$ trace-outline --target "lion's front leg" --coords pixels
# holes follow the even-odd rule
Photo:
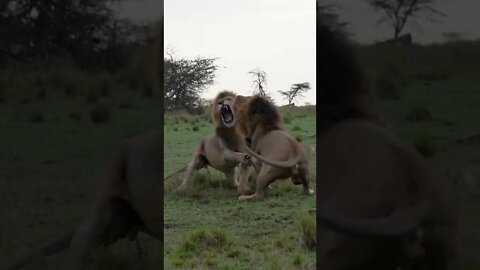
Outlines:
[[[251,159],[250,155],[240,152],[236,152],[229,149],[225,149],[223,152],[224,157],[225,161],[230,162],[240,163],[245,164],[249,164],[251,163]]]
[[[252,166],[247,165],[243,164],[240,164],[236,169],[236,171],[235,176],[238,182],[238,184],[237,191],[242,194],[243,194],[249,190],[250,188],[248,184],[248,181],[250,176],[253,171],[253,170]]]

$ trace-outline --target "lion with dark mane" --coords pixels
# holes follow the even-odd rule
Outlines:
[[[247,166],[250,164],[250,156],[240,151],[242,138],[235,126],[237,114],[236,115],[237,108],[235,102],[237,96],[233,92],[223,91],[218,94],[214,100],[212,106],[212,117],[216,126],[215,132],[204,137],[194,150],[191,162],[185,167],[176,172],[186,171],[182,182],[179,188],[180,191],[185,190],[192,173],[196,170],[210,166],[219,171],[223,172],[236,188],[238,185],[236,178],[234,175],[235,168],[240,164]]]
[[[238,98],[242,108],[239,110],[240,120],[238,127],[243,135],[250,139],[250,146],[243,142],[243,149],[248,153],[257,159],[257,175],[256,190],[254,194],[250,195],[243,195],[238,198],[241,200],[250,200],[257,199],[263,196],[272,182],[278,179],[282,179],[291,178],[294,184],[302,184],[305,194],[313,194],[313,190],[309,188],[309,180],[308,155],[304,147],[296,140],[288,134],[284,128],[277,108],[269,101],[265,98],[257,95],[252,97]],[[248,179],[248,174],[239,176],[240,180],[240,186],[245,186]],[[240,174],[249,170],[243,169]]]
[[[317,90],[318,129],[317,190],[317,268],[330,270],[351,269],[459,269],[455,196],[453,184],[437,170],[409,144],[398,138],[382,119],[375,107],[374,97],[368,90],[360,67],[351,48],[346,39],[329,29],[319,17],[317,28]]]

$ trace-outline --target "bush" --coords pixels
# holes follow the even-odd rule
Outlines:
[[[301,237],[300,239],[303,247],[307,249],[315,249],[316,245],[316,222],[314,217],[309,214],[307,209],[305,208],[300,211],[300,212],[297,217],[297,223],[299,224],[301,233]]]
[[[432,157],[436,154],[437,150],[437,148],[430,133],[426,130],[418,130],[414,136],[413,140],[413,144],[416,149],[420,153],[425,157]]]
[[[124,100],[120,102],[118,106],[119,109],[128,109],[132,108],[132,103],[128,100]]]
[[[111,118],[110,111],[108,107],[101,105],[99,106],[97,106],[90,110],[90,116],[91,120],[95,123],[102,123],[109,122]]]
[[[75,121],[81,121],[83,119],[83,115],[81,113],[77,112],[73,112],[69,113],[69,118],[70,118]]]
[[[378,79],[376,84],[377,94],[378,98],[384,100],[397,100],[401,97],[399,89],[395,81],[389,77],[385,76],[383,76]]]
[[[98,102],[99,98],[93,91],[89,91],[86,95],[85,98],[85,102],[88,104],[96,104]]]
[[[71,83],[67,83],[64,88],[64,93],[67,97],[71,98],[75,98],[77,95],[77,93],[75,85]]]
[[[300,126],[297,125],[293,127],[292,131],[300,131],[301,130]]]
[[[143,97],[145,98],[149,98],[153,97],[153,88],[152,86],[147,84],[147,85],[144,86],[143,91]]]
[[[0,86],[0,103],[7,103],[8,100],[7,99],[6,93],[5,92],[1,85]]]
[[[432,118],[432,116],[429,110],[424,106],[418,106],[416,107],[412,107],[408,112],[405,117],[407,121],[413,122],[417,122],[431,120]]]
[[[199,127],[196,125],[192,127],[192,131],[199,131]]]
[[[220,229],[208,229],[201,227],[195,229],[188,233],[184,245],[183,243],[183,248],[185,251],[200,252],[206,249],[219,248],[224,247],[227,243],[227,239],[226,235],[224,231]]]
[[[110,86],[108,82],[109,81],[102,81],[100,85],[100,90],[99,88],[100,92],[99,90],[100,94],[100,96],[105,97],[109,96],[110,94]]]
[[[286,124],[290,124],[291,123],[291,119],[287,116],[285,116],[283,120],[284,123]]]
[[[44,100],[46,97],[46,92],[45,88],[41,87],[43,88],[38,89],[36,93],[35,92],[35,97],[40,100]]]
[[[31,123],[40,123],[44,122],[44,117],[42,113],[40,112],[32,112],[29,117]]]

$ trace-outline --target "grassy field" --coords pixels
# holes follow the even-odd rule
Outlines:
[[[18,257],[69,230],[80,221],[86,209],[95,178],[123,143],[129,138],[158,126],[159,105],[135,74],[100,75],[82,74],[75,70],[63,69],[32,71],[28,69],[14,69],[0,72],[0,269],[4,269]],[[480,114],[480,79],[477,72],[480,62],[480,43],[460,43],[438,46],[403,48],[362,48],[366,66],[374,78],[372,86],[377,86],[382,110],[403,137],[415,143],[426,154],[437,160],[440,166],[463,179],[461,194],[462,209],[461,246],[467,269],[480,269],[480,126],[477,118]],[[238,202],[236,193],[220,174],[211,169],[197,174],[191,189],[186,196],[175,195],[172,191],[179,183],[174,179],[166,181],[165,208],[165,269],[314,269],[315,252],[302,247],[300,222],[308,229],[308,216],[302,210],[314,206],[314,197],[301,195],[301,188],[288,181],[275,183],[268,197],[258,202]],[[192,150],[201,137],[213,130],[207,116],[166,115],[165,136],[165,175],[185,165],[190,159]],[[156,269],[162,260],[159,242],[142,234],[137,242],[120,241],[111,249],[102,249],[93,265],[92,269]],[[311,151],[311,170],[315,170],[314,158],[315,126],[314,107],[281,111],[288,121],[286,126],[291,133],[300,137]],[[35,269],[51,269],[61,256],[54,256],[50,260],[38,262]]]
[[[308,233],[308,229],[314,230],[314,218],[302,211],[315,207],[315,197],[303,195],[301,186],[295,186],[288,180],[275,182],[266,198],[256,202],[240,202],[236,191],[221,173],[211,169],[199,171],[193,178],[191,185],[186,195],[176,195],[174,189],[179,186],[180,177],[170,179],[165,182],[165,223],[169,224],[165,232],[165,269],[315,269],[315,252],[301,241],[304,232]],[[215,130],[208,116],[193,116],[181,114],[165,116],[165,176],[190,162],[192,152],[202,137]],[[283,108],[281,112],[287,122],[286,127],[294,136],[300,139],[311,153],[310,168],[313,176],[311,181],[315,187],[315,106],[295,108]],[[301,229],[302,224],[306,227],[305,231]]]

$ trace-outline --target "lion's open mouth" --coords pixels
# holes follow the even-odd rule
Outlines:
[[[224,123],[226,126],[230,126],[233,124],[234,120],[234,115],[229,105],[222,105],[221,109],[220,110],[220,114]]]

